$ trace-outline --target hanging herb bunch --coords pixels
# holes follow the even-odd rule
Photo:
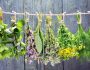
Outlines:
[[[25,33],[26,45],[27,46],[26,51],[26,61],[30,64],[35,60],[37,59],[38,55],[36,47],[35,40],[34,33],[29,24],[29,17],[26,16],[25,19],[26,17],[25,21],[26,19],[26,29]]]
[[[77,21],[78,25],[78,30],[76,34],[77,43],[76,41],[76,43],[78,46],[82,44],[84,46],[80,47],[83,48],[83,49],[79,51],[81,59],[84,59],[82,58],[89,60],[90,60],[90,40],[89,31],[88,33],[84,31],[84,30],[81,24],[82,23],[81,20],[81,16],[79,12],[76,16]]]
[[[42,55],[43,43],[43,34],[41,30],[42,16],[39,14],[37,14],[38,22],[35,32],[33,32],[30,28],[29,26],[27,30],[26,29],[27,39],[27,54],[30,64],[32,61],[33,60],[41,60],[43,58],[39,57]]]
[[[75,35],[71,33],[67,27],[66,26],[64,22],[61,18],[61,16],[57,16],[59,22],[61,22],[60,29],[59,27],[58,34],[58,39],[57,37],[58,41],[60,47],[58,53],[58,54],[61,58],[63,60],[67,60],[74,57],[79,57],[79,51],[83,49],[84,46],[81,44],[80,43],[77,47],[76,42],[77,42],[76,39],[77,39]],[[83,48],[80,48],[81,47]]]
[[[38,55],[36,48],[34,35],[33,32],[30,27],[27,27],[26,34],[26,38],[27,42],[26,40],[27,46],[27,48],[26,51],[27,49],[26,58],[29,63],[32,63],[32,61],[37,59]]]
[[[9,52],[9,48],[7,47],[7,43],[11,43],[13,42],[9,42],[8,39],[8,35],[5,31],[7,27],[7,25],[3,23],[3,13],[1,7],[0,9],[0,59],[2,59],[10,57],[11,53]]]
[[[42,21],[42,14],[38,13],[40,14],[37,13],[37,15],[38,23],[34,34],[35,38],[35,42],[37,51],[39,55],[38,56],[38,64],[40,61],[41,63],[44,58],[44,35],[41,29]]]
[[[58,38],[59,46],[66,48],[67,47],[72,47],[73,44],[71,43],[75,43],[73,41],[75,37],[74,34],[73,34],[68,30],[68,26],[67,28],[63,20],[59,18],[63,17],[61,16],[57,16],[58,18],[58,20],[61,24],[58,30]]]
[[[60,62],[60,59],[58,58],[57,51],[59,47],[59,46],[54,35],[54,33],[51,27],[52,23],[51,25],[52,21],[52,17],[51,16],[47,16],[46,19],[46,31],[44,45],[44,58],[45,56],[44,63],[47,64],[48,64],[49,61],[51,64],[52,65],[56,64]]]
[[[24,42],[23,43],[24,32],[25,28],[24,30],[25,21],[23,20],[18,20],[20,21],[16,22],[16,16],[12,16],[11,20],[12,24],[11,25],[7,30],[8,33],[8,31],[11,32],[12,37],[11,37],[14,41],[13,42],[13,46],[15,47],[11,48],[14,56],[17,57],[22,56],[20,55],[25,55],[26,51],[25,50],[26,46]]]
[[[44,39],[42,30],[41,29],[42,19],[42,15],[41,14],[37,14],[38,23],[36,29],[34,33],[35,39],[36,48],[38,53],[41,54],[42,54],[43,44]]]
[[[25,23],[24,20],[19,20],[17,23],[13,22],[12,21],[12,25],[9,27],[8,28],[8,24],[4,24],[2,18],[3,14],[2,16],[2,11],[0,8],[0,59],[8,58],[12,57],[16,57],[16,58],[20,56],[25,54],[25,52],[23,48],[25,48],[25,43],[22,42],[23,34],[23,27]],[[21,46],[20,47],[20,48],[17,47]],[[14,17],[13,20],[15,19]]]

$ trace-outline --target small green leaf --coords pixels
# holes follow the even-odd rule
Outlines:
[[[44,41],[44,35],[42,31],[40,29],[39,31],[39,35],[43,44]]]
[[[21,33],[18,39],[18,41],[20,41],[24,38],[23,37]]]
[[[21,55],[25,55],[26,54],[26,50],[25,49],[21,49],[20,54]]]
[[[20,43],[22,47],[25,47],[27,45],[23,42]]]
[[[38,32],[37,34],[36,32],[35,37],[35,42],[37,51],[40,53],[42,52],[42,43],[41,39]]]
[[[3,52],[4,50],[8,50],[8,48],[4,46],[0,47],[0,52]]]
[[[23,20],[19,20],[16,25],[17,25],[17,28],[21,31],[25,23],[25,21]]]

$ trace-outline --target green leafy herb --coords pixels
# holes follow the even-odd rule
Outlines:
[[[76,44],[79,44],[77,45],[82,44],[86,47],[80,51],[80,53],[81,59],[83,57],[87,59],[88,58],[90,58],[90,53],[89,55],[90,49],[90,38],[89,34],[84,31],[82,27],[81,23],[78,22],[78,30],[76,34],[76,36],[77,40],[76,38],[77,42]],[[79,19],[78,17],[78,21],[80,21],[80,15],[78,15]],[[86,53],[87,53],[87,54],[86,55]]]
[[[74,34],[71,33],[65,25],[64,22],[60,25],[60,27],[58,31],[58,38],[59,46],[62,47],[72,47],[73,44],[74,46],[74,38],[75,38]]]
[[[42,18],[42,17],[39,13],[38,18],[38,23],[35,33],[35,40],[36,48],[40,55],[41,51],[42,53],[43,45],[43,37],[41,33],[42,31],[41,30],[41,26],[42,20],[41,22]]]

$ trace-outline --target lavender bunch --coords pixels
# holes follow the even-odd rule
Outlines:
[[[29,62],[31,64],[32,61],[37,59],[37,52],[36,48],[35,41],[34,37],[33,32],[29,27],[26,32],[26,36],[27,40],[26,38],[27,42],[26,40],[27,46],[27,50],[26,48],[27,52],[26,54],[27,62]]]

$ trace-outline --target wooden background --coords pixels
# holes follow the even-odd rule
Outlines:
[[[27,11],[31,13],[41,12],[44,13],[48,13],[50,11],[53,13],[60,13],[65,12],[69,13],[76,12],[78,10],[82,12],[85,12],[90,10],[90,0],[0,0],[0,5],[3,9],[5,11],[10,11],[10,12],[14,10],[14,11],[19,12],[23,12]],[[24,57],[22,57],[24,56],[20,57],[18,61],[14,59],[7,59],[0,61],[0,70],[90,70],[90,62],[87,62],[81,63],[77,60],[74,58],[68,61],[61,62],[61,63],[56,65],[53,67],[48,64],[49,65],[45,66],[42,64],[37,64],[37,62],[35,62],[32,64],[26,64],[24,61]],[[65,21],[68,28],[69,26],[70,32],[71,30],[74,34],[76,32],[77,28],[77,24],[75,18],[75,16],[67,16],[66,18],[65,16]],[[90,27],[90,15],[83,15],[83,17],[82,24],[85,30],[89,29],[88,28],[89,25]],[[30,24],[34,30],[36,23],[36,17],[34,16],[30,16]],[[6,23],[10,23],[10,15],[4,15],[4,20]],[[53,24],[54,26],[54,30],[58,30],[57,29],[58,24]],[[45,25],[43,21],[42,29],[44,32]],[[17,16],[17,20],[23,18],[23,16]],[[53,17],[54,21],[56,18],[57,17]],[[54,22],[52,23],[58,23],[56,22],[52,21]]]

